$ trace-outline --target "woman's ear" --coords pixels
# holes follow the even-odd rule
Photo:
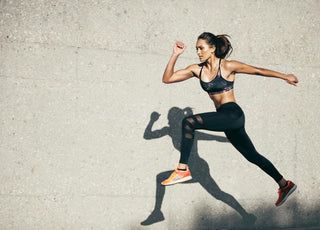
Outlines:
[[[214,44],[210,49],[210,51],[213,55],[215,53],[216,47]]]

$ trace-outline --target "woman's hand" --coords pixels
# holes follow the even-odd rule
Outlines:
[[[175,55],[179,55],[183,53],[186,47],[182,42],[176,42],[173,49],[173,54]]]
[[[286,82],[295,86],[297,86],[298,80],[296,76],[292,74],[287,74],[286,77],[286,79],[284,80],[288,81]]]

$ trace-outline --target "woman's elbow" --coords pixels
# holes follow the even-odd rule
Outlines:
[[[162,81],[163,83],[168,84],[172,82],[168,79],[163,78]]]

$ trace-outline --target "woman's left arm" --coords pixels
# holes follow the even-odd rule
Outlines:
[[[298,80],[296,76],[292,74],[285,74],[271,70],[257,67],[252,66],[236,61],[228,61],[227,64],[227,70],[228,68],[230,72],[239,73],[251,74],[258,75],[273,77],[279,78],[287,81],[287,83],[297,86]]]

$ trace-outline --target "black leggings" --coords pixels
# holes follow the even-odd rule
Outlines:
[[[197,129],[201,129],[213,131],[223,131],[234,147],[250,162],[257,165],[277,182],[279,182],[283,177],[274,166],[271,162],[257,152],[246,132],[244,127],[245,119],[242,109],[234,102],[230,102],[222,105],[217,110],[217,112],[211,112],[194,115],[184,118],[182,124],[182,135],[180,163],[187,164],[193,143],[194,137],[194,131]]]

